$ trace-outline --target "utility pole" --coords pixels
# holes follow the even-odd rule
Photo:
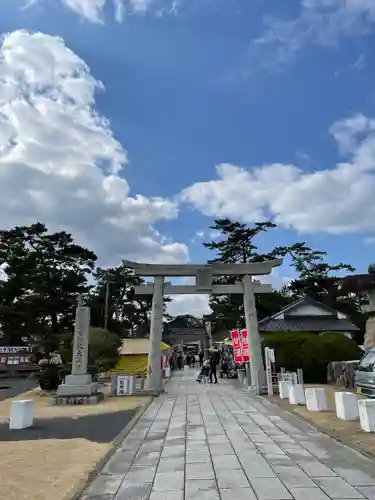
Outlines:
[[[104,329],[107,330],[108,330],[109,311],[110,301],[110,283],[111,282],[107,281],[105,287],[105,301],[104,320]]]
[[[106,279],[105,284],[105,296],[104,317],[104,329],[108,330],[108,325],[110,313],[111,297],[111,284],[116,284],[117,280],[115,275],[110,273],[108,273],[105,279]]]

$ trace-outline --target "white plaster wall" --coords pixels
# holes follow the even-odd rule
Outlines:
[[[332,314],[331,312],[317,306],[313,305],[305,304],[301,304],[301,305],[288,312],[287,314],[293,316],[331,316]]]

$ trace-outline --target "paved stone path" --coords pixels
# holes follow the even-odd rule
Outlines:
[[[341,445],[289,414],[266,402],[251,397],[231,381],[222,381],[217,385],[200,385],[195,382],[196,369],[177,373],[168,385],[168,394],[155,400],[83,496],[82,500],[197,500],[312,500],[375,499],[375,468],[374,462]]]

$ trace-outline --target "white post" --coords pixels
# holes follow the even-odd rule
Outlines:
[[[147,385],[148,389],[159,393],[162,392],[162,380],[161,357],[161,347],[163,327],[164,301],[164,276],[154,276],[154,283],[150,332],[150,348],[148,360]]]
[[[273,395],[273,390],[272,369],[272,364],[274,361],[274,350],[267,347],[265,349],[265,357],[266,371],[267,383],[268,395],[271,396]]]
[[[252,386],[255,386],[258,395],[262,390],[265,382],[265,375],[261,347],[261,342],[259,333],[254,291],[254,283],[250,275],[245,275],[243,278],[243,287],[244,293],[243,297],[245,314],[246,326],[248,333],[250,358],[251,380]]]

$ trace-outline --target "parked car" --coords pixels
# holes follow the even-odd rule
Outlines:
[[[365,353],[359,363],[358,367],[356,371],[355,378],[356,392],[367,396],[370,398],[375,398],[375,349],[371,349]]]

